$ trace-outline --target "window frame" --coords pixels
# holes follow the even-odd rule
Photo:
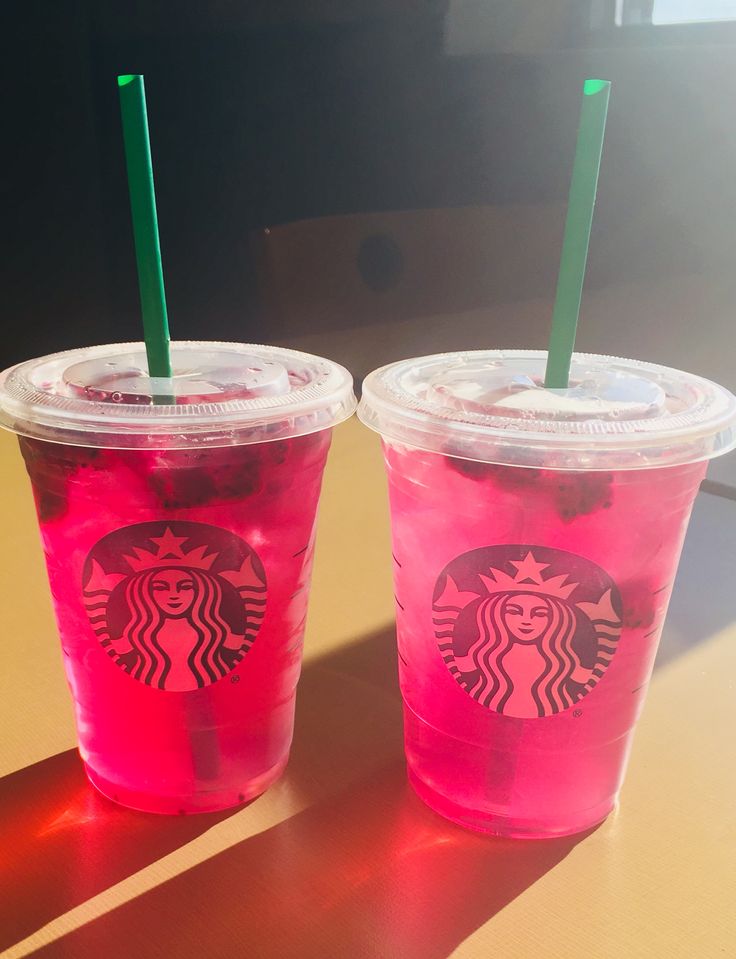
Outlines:
[[[680,47],[703,46],[725,46],[736,45],[736,20],[702,22],[678,24],[655,24],[651,22],[654,0],[593,0],[590,7],[591,17],[591,32],[594,42],[615,46],[676,46]]]

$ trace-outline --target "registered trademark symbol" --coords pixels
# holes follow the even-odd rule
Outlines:
[[[575,718],[579,718],[583,713],[582,709],[577,708],[573,712],[573,717]]]
[[[240,676],[236,674],[231,677],[231,683],[239,683],[240,681]]]

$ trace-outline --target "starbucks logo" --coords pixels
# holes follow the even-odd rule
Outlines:
[[[232,671],[252,647],[264,616],[266,603],[266,576],[257,554],[247,543],[227,530],[201,523],[172,521],[137,524],[117,530],[101,539],[89,553],[83,571],[83,598],[91,626],[100,643],[117,665],[135,679],[157,689],[173,691],[193,690],[215,683]]]
[[[485,547],[462,554],[446,566],[438,578],[433,599],[433,619],[439,650],[451,674],[463,689],[481,705],[503,715],[526,719],[559,714],[578,703],[600,682],[615,653],[622,628],[622,606],[618,588],[604,570],[580,556],[552,548],[520,545]]]

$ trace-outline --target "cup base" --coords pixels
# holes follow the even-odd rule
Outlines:
[[[447,819],[469,830],[493,836],[518,839],[553,839],[576,834],[592,828],[602,823],[616,806],[616,796],[588,809],[575,811],[566,822],[547,823],[536,820],[527,820],[462,807],[423,781],[409,766],[407,771],[410,784],[421,800],[435,812]]]
[[[120,805],[141,812],[168,815],[178,815],[215,812],[246,804],[264,793],[282,774],[288,762],[288,754],[264,773],[246,783],[226,788],[219,788],[181,796],[152,793],[134,789],[110,781],[100,776],[85,763],[85,769],[89,782],[106,798]]]

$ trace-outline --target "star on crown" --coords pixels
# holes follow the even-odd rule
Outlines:
[[[206,555],[208,548],[206,544],[188,551],[184,551],[183,544],[190,538],[186,536],[176,537],[168,526],[163,536],[159,537],[151,537],[151,541],[158,547],[156,551],[150,551],[137,547],[133,547],[134,556],[125,556],[124,558],[134,572],[139,572],[147,569],[179,565],[197,569],[209,570],[217,557],[217,552]]]
[[[540,563],[534,557],[530,550],[522,561],[510,561],[517,571],[514,577],[499,569],[491,568],[489,576],[478,574],[489,594],[510,591],[542,594],[567,599],[579,584],[565,582],[568,578],[568,574],[563,574],[549,578],[545,580],[542,575],[542,571],[548,568],[549,564]]]

